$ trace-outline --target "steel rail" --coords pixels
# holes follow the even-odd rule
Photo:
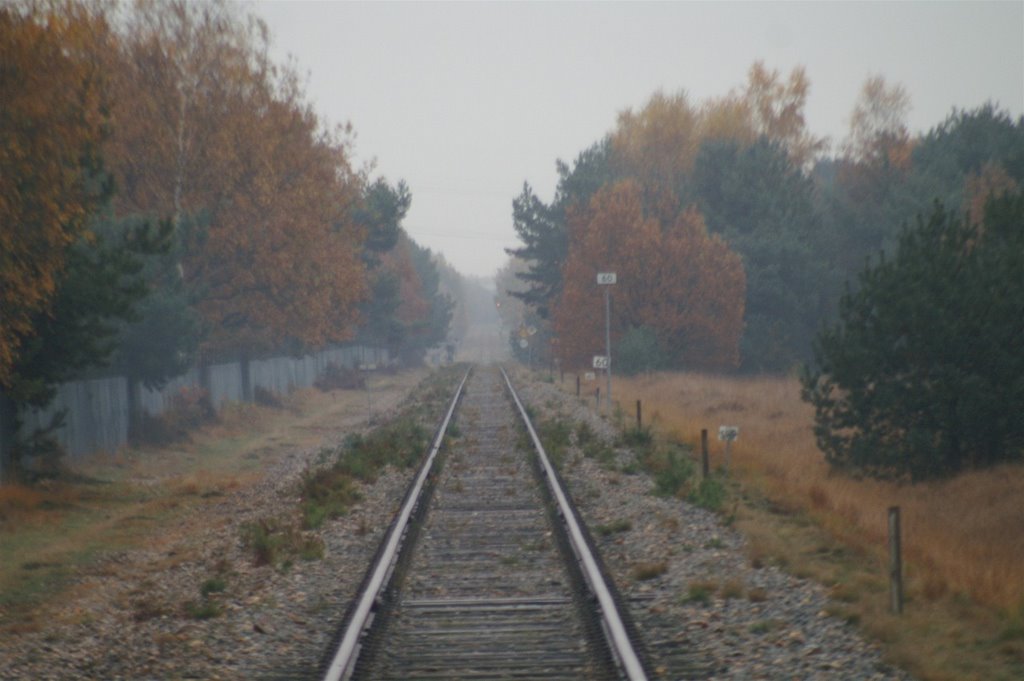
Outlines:
[[[556,473],[518,395],[515,390],[507,373],[501,368],[502,375],[532,439],[545,472],[548,484],[557,502],[568,531],[571,544],[581,563],[580,567],[591,591],[599,603],[601,616],[610,648],[622,666],[622,670],[630,681],[647,681],[647,676],[642,664],[630,640],[614,599],[602,575],[596,559],[585,538],[566,494],[559,483]]]
[[[374,605],[387,583],[412,513],[419,501],[426,480],[433,468],[434,461],[443,441],[446,431],[471,370],[467,370],[458,387],[438,431],[427,458],[420,470],[413,487],[398,515],[366,587],[363,591],[324,677],[324,681],[340,681],[349,677],[353,669],[359,653],[359,640],[369,623]]]

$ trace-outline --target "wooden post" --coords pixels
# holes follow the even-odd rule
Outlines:
[[[638,399],[636,402],[636,426],[638,431],[642,429],[642,409],[641,400]]]
[[[888,514],[889,542],[890,556],[890,609],[893,614],[901,614],[903,607],[903,597],[901,547],[900,512],[900,506],[889,507]]]
[[[600,387],[595,388],[595,394],[596,406],[599,411],[600,408],[601,401],[600,398]]]
[[[576,376],[576,394],[577,398],[579,398],[581,393],[581,386],[580,377],[578,373]]]
[[[708,442],[708,433],[707,429],[701,429],[701,445],[702,467],[703,478],[709,478],[709,465]]]

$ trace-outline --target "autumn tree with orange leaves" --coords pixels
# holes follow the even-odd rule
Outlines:
[[[613,343],[631,328],[646,327],[653,330],[673,365],[700,368],[730,368],[736,366],[743,321],[745,278],[740,258],[719,238],[709,235],[697,210],[684,210],[670,222],[663,222],[645,210],[642,186],[631,179],[601,188],[583,210],[574,211],[569,220],[569,256],[563,271],[564,291],[554,310],[554,327],[559,339],[558,352],[565,367],[588,366],[592,355],[603,354],[604,320],[603,292],[595,283],[597,272],[616,271],[619,282],[614,286]]]
[[[349,128],[327,129],[305,100],[295,72],[270,62],[266,26],[224,2],[194,3],[176,0],[164,3],[140,2],[135,5],[114,71],[116,125],[109,152],[120,190],[116,203],[121,211],[156,214],[173,218],[180,247],[175,267],[209,330],[200,348],[204,358],[259,354],[281,348],[296,350],[352,338],[358,318],[357,305],[367,292],[360,254],[365,233],[352,219],[362,180],[349,166]]]
[[[88,13],[79,10],[72,15],[37,16],[0,6],[0,156],[0,386],[6,383],[23,342],[33,334],[33,317],[49,311],[66,265],[67,249],[87,232],[88,220],[110,190],[103,180],[100,147],[107,126],[101,75],[87,48],[93,34],[101,30]]]

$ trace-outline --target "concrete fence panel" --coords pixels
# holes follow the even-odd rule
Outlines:
[[[128,440],[130,408],[127,381],[123,376],[71,382],[61,385],[54,400],[44,409],[24,413],[21,434],[26,435],[38,428],[46,428],[58,412],[65,411],[64,425],[53,433],[71,460],[80,459],[96,452],[113,452],[126,445]],[[372,364],[383,366],[389,362],[387,350],[358,346],[333,347],[301,358],[287,357],[253,360],[248,363],[250,385],[254,391],[258,386],[283,397],[296,389],[312,386],[329,364],[353,367]],[[243,401],[243,379],[241,362],[208,365],[205,369],[193,368],[183,375],[170,380],[161,390],[150,390],[139,385],[137,400],[142,410],[154,416],[164,413],[169,407],[174,396],[183,390],[199,386],[207,388],[214,408],[218,409],[226,403]],[[13,436],[10,424],[0,422],[0,481],[8,464]]]

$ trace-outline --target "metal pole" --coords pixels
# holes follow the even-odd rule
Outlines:
[[[612,397],[611,384],[611,379],[612,369],[610,347],[610,287],[605,285],[606,328],[606,338],[607,378],[606,403],[609,415],[611,412]]]
[[[893,506],[888,509],[888,518],[890,553],[890,611],[895,614],[901,614],[903,609],[903,593],[901,547],[900,506]]]

